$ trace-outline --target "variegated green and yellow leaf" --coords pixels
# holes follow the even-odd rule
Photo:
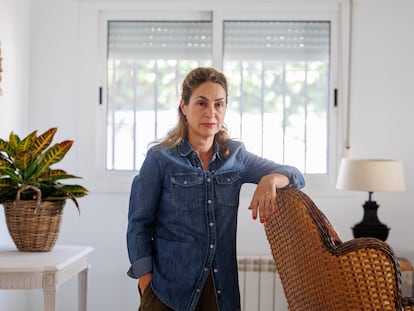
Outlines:
[[[41,160],[42,166],[46,166],[49,167],[54,164],[62,160],[65,155],[69,150],[73,144],[73,140],[67,140],[56,144],[47,150],[46,151],[43,156]]]
[[[14,161],[16,168],[22,171],[22,172],[26,170],[30,165],[32,162],[33,156],[32,158],[32,153],[29,151],[22,151],[18,153],[17,153]]]
[[[34,131],[28,135],[23,139],[20,141],[18,149],[18,152],[31,150],[36,139],[36,137],[37,131]]]
[[[20,183],[22,182],[22,178],[20,174],[13,168],[11,167],[0,167],[0,172],[1,176],[6,176],[8,177],[16,183]]]
[[[87,195],[88,194],[88,190],[82,186],[78,185],[63,185],[62,188],[65,192],[69,193],[76,197],[82,197]]]
[[[56,132],[57,132],[57,128],[51,128],[39,136],[37,138],[34,142],[33,147],[32,149],[35,155],[36,155],[42,152],[48,148],[51,143]]]
[[[62,179],[70,179],[81,178],[74,175],[69,174],[68,175],[66,171],[59,169],[52,169],[54,170],[49,170],[42,173],[38,178],[40,181],[41,182],[45,180],[54,181],[56,181]]]
[[[19,136],[11,132],[9,136],[9,143],[12,149],[17,153],[19,149],[20,140]]]
[[[12,180],[9,178],[0,178],[0,188],[3,188],[12,186],[14,184]]]
[[[0,139],[0,153],[1,153],[3,158],[5,159],[8,158],[12,158],[15,156],[16,152],[16,150],[12,147],[10,143],[2,139]]]

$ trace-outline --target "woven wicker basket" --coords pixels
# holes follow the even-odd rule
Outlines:
[[[43,252],[50,251],[54,246],[57,240],[59,233],[61,220],[64,206],[66,202],[65,200],[53,201],[41,201],[41,195],[38,195],[37,200],[20,200],[20,191],[15,201],[3,203],[8,230],[16,246],[19,251],[34,252]]]

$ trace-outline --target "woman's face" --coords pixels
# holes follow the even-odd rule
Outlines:
[[[202,140],[213,139],[216,133],[220,131],[222,127],[227,107],[226,99],[227,95],[223,87],[219,84],[214,82],[209,81],[199,85],[199,86],[194,89],[192,94],[190,97],[188,105],[185,105],[183,101],[180,102],[180,106],[183,113],[186,117],[188,125],[188,135],[190,142],[196,140]]]

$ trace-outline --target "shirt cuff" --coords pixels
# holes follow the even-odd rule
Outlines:
[[[305,185],[305,181],[303,176],[301,172],[294,167],[285,165],[285,166],[273,172],[274,173],[279,173],[289,178],[289,184],[285,187],[283,187],[283,189],[290,188],[296,188],[300,189],[304,187]]]
[[[134,262],[130,267],[127,273],[129,277],[137,279],[141,276],[152,271],[152,257],[144,257]]]

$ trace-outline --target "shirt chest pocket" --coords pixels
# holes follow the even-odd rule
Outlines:
[[[181,175],[175,175],[171,176],[170,180],[170,184],[172,195],[172,203],[174,207],[185,210],[189,210],[201,207],[202,203],[203,195],[203,191],[202,187],[203,181],[203,177],[199,175],[193,174],[183,174]]]
[[[230,172],[222,174],[215,176],[216,186],[215,190],[217,201],[222,205],[233,207],[237,207],[239,202],[239,196],[241,184],[239,183],[240,177],[238,172]]]

